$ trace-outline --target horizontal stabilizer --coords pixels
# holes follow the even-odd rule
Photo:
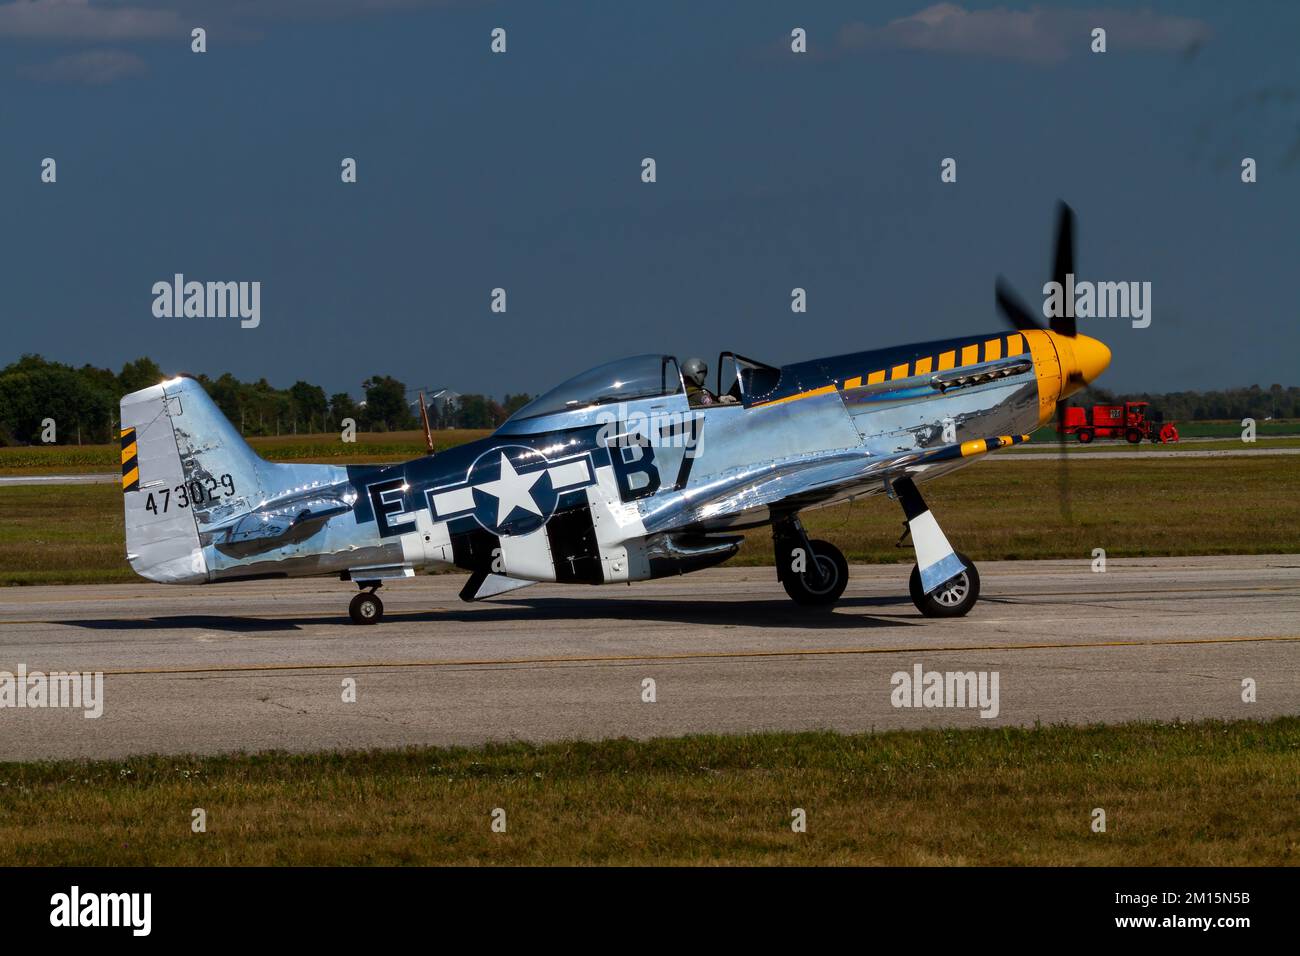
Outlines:
[[[228,526],[214,531],[214,545],[224,553],[241,557],[305,540],[318,532],[329,518],[352,511],[352,505],[340,499],[316,496],[308,500],[302,500],[264,507],[241,517]]]
[[[328,532],[328,519],[351,512],[354,500],[346,468],[329,465],[266,462],[256,454],[197,380],[182,375],[128,394],[121,399],[121,454],[127,557],[135,572],[150,580],[165,583],[200,583],[242,575],[268,572],[269,565],[251,570],[267,553]]]

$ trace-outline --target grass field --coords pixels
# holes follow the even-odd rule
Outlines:
[[[1220,438],[1240,442],[1242,431],[1240,420],[1228,421],[1199,421],[1177,422],[1176,426],[1181,438]],[[1257,421],[1256,431],[1257,437],[1300,436],[1300,421],[1285,419],[1270,421]],[[1032,441],[1037,443],[1057,442],[1058,438],[1054,423],[1038,428],[1031,436]]]
[[[119,865],[549,864],[1184,865],[1283,865],[1300,863],[1300,717],[1276,721],[900,732],[853,735],[814,733],[679,738],[308,755],[271,755],[0,765],[0,865]],[[191,832],[192,809],[206,811],[207,832]],[[806,833],[792,832],[792,810],[806,811]],[[1094,808],[1106,810],[1106,833],[1091,830]],[[504,809],[506,833],[491,831],[491,814]]]
[[[356,443],[343,443],[336,434],[250,438],[250,444],[267,460],[343,464],[400,462],[420,455],[425,451],[424,436],[419,430],[384,433],[358,433]],[[0,475],[78,474],[116,471],[119,467],[119,448],[109,445],[59,446],[0,447]],[[1260,428],[1258,440],[1251,446],[1240,442],[1240,429],[1229,431],[1212,423],[1205,426],[1203,437],[1221,437],[1222,441],[1203,441],[1158,445],[1148,443],[1132,446],[1123,441],[1099,440],[1085,447],[1072,440],[1066,444],[1067,452],[1083,454],[1109,450],[1140,451],[1193,451],[1286,448],[1300,447],[1300,424],[1277,424],[1271,429]],[[489,435],[489,430],[437,430],[432,435],[438,452]],[[1014,453],[1032,454],[1039,450],[1054,451],[1059,447],[1055,433],[1047,427],[1036,432],[1030,445],[1019,447]]]
[[[126,562],[122,491],[114,485],[69,485],[56,487],[24,486],[0,488],[0,584],[75,584],[141,581]]]
[[[1192,421],[1176,423],[1181,436],[1192,437],[1220,437],[1240,439],[1242,428],[1239,419],[1227,421]],[[1300,434],[1300,421],[1285,419],[1279,419],[1272,421],[1257,420],[1256,427],[1257,435],[1263,436],[1294,435]]]
[[[1238,439],[1222,439],[1212,438],[1182,441],[1165,445],[1147,442],[1131,445],[1122,440],[1097,440],[1083,446],[1072,439],[1064,445],[1066,453],[1072,455],[1082,455],[1110,451],[1149,453],[1174,452],[1186,453],[1212,451],[1259,451],[1275,449],[1300,447],[1300,437],[1259,437],[1255,443],[1247,444]],[[1006,454],[1053,454],[1059,451],[1061,446],[1053,440],[1037,442],[1017,446],[1007,450]]]
[[[263,457],[269,460],[331,463],[336,464],[403,461],[420,455],[426,450],[423,431],[401,431],[385,433],[358,433],[356,443],[343,443],[335,433],[312,435],[253,438],[248,442]],[[120,466],[119,448],[113,445],[57,446],[40,446],[0,447],[0,475],[72,474],[116,471]],[[435,450],[440,451],[491,434],[486,430],[452,429],[433,431]]]
[[[1072,523],[1063,522],[1058,501],[1059,461],[1005,462],[991,457],[925,487],[927,499],[956,547],[975,560],[1090,557],[1093,548],[1105,548],[1109,557],[1236,553],[1300,553],[1300,463],[1295,458],[1262,456],[1253,458],[1071,461],[1069,471]],[[114,485],[0,487],[0,585],[139,581],[126,563],[121,493]],[[893,547],[902,530],[902,514],[896,503],[877,497],[804,514],[811,535],[834,542],[855,562],[884,563],[914,561],[911,547]],[[761,565],[772,563],[770,533],[763,529],[750,534],[733,563]]]
[[[1087,558],[1094,548],[1104,548],[1110,557],[1237,553],[1300,553],[1300,463],[1288,457],[1070,461],[1068,474],[1071,521],[1063,520],[1058,493],[1061,461],[1007,462],[992,458],[924,486],[926,500],[956,547],[975,560]],[[852,561],[879,563],[915,560],[910,546],[893,547],[903,529],[901,512],[894,502],[875,498],[804,514],[811,535],[835,542]],[[770,564],[772,559],[768,535],[764,532],[749,537],[735,561],[750,564]]]

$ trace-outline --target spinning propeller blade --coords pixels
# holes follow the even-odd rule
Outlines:
[[[1011,286],[1003,277],[999,276],[996,281],[995,296],[997,304],[1003,315],[1013,328],[1019,331],[1041,330],[1043,327],[1041,323],[1025,305]]]
[[[1058,219],[1052,279],[1064,290],[1067,284],[1067,276],[1074,274],[1074,215],[1072,209],[1062,201],[1058,207]],[[1077,336],[1077,328],[1071,303],[1068,316],[1053,317],[1050,322],[1051,331],[1070,337]]]
[[[1073,209],[1063,201],[1058,206],[1057,226],[1054,249],[1052,278],[1065,289],[1068,276],[1074,273],[1075,224]],[[1002,316],[1016,331],[1045,330],[1044,322],[1027,307],[1007,281],[999,275],[995,284],[995,301]],[[1072,522],[1069,493],[1066,442],[1063,418],[1068,399],[1060,399],[1056,402],[1055,415],[1060,463],[1058,496],[1061,504],[1062,516],[1066,522]],[[1048,327],[1053,333],[1071,338],[1077,338],[1077,325],[1073,314],[1051,318]],[[1070,370],[1062,383],[1062,391],[1069,384],[1087,384],[1078,369]]]

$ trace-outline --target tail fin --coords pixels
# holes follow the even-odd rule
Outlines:
[[[273,466],[256,455],[195,379],[180,376],[126,395],[121,401],[122,481],[124,490],[127,558],[136,572],[151,580],[168,583],[203,583],[210,577],[199,532],[256,507],[276,492]]]

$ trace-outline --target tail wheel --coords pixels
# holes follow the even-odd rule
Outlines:
[[[1091,430],[1085,429],[1080,429],[1077,433],[1077,439],[1080,444],[1087,444],[1092,442],[1094,436]]]
[[[383,617],[383,603],[374,592],[364,592],[355,596],[352,600],[349,607],[349,614],[352,621],[358,624],[377,624]]]
[[[910,595],[916,607],[925,617],[956,617],[965,616],[977,602],[980,592],[980,578],[974,563],[958,551],[957,556],[967,568],[964,572],[947,582],[935,591],[927,595],[923,590],[919,568],[914,564],[909,583]]]
[[[840,598],[848,584],[848,564],[841,551],[829,542],[813,539],[809,544],[813,553],[805,563],[805,569],[800,572],[789,570],[780,577],[789,596],[798,604],[808,606],[823,606],[832,604]]]

